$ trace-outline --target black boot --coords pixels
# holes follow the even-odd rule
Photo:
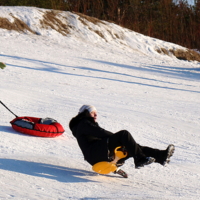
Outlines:
[[[135,163],[135,168],[138,169],[142,167],[144,167],[144,165],[148,165],[156,161],[155,160],[155,159],[151,157],[145,157],[143,158],[142,158]]]
[[[161,150],[156,158],[156,162],[164,166],[170,162],[170,158],[173,154],[175,150],[175,146],[172,144],[171,144],[165,149],[167,150]]]
[[[162,164],[164,166],[168,163],[170,162],[170,158],[173,154],[175,150],[175,146],[172,144],[170,144],[164,152],[164,155],[162,161],[159,163]]]

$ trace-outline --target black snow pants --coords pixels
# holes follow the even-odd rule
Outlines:
[[[116,147],[120,146],[124,146],[128,154],[125,160],[133,156],[135,164],[141,159],[145,157],[152,157],[156,159],[155,163],[156,162],[157,162],[161,164],[163,162],[163,158],[165,153],[165,150],[160,150],[145,146],[142,146],[136,143],[136,142],[130,133],[126,130],[123,130],[116,133],[109,137],[108,147],[109,151],[113,153]]]

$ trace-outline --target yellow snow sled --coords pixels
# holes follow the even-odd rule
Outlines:
[[[105,161],[99,162],[93,165],[92,170],[100,174],[108,174],[117,170],[117,166],[116,165],[117,161],[121,159],[126,157],[127,156],[127,152],[124,152],[117,149],[123,148],[120,146],[116,148],[115,149],[115,157],[113,161],[109,162]]]

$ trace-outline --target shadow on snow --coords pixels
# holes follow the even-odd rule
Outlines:
[[[76,169],[48,164],[35,162],[31,161],[27,161],[14,159],[0,158],[0,169],[3,170],[15,172],[28,175],[44,178],[53,179],[62,182],[93,182],[83,177],[90,176],[96,176],[96,173],[88,171]],[[17,133],[11,127],[7,126],[1,126],[0,129],[2,132]],[[30,138],[32,136],[26,135]]]
[[[43,178],[56,180],[60,182],[95,182],[86,178],[86,176],[92,176],[97,175],[93,172],[91,172],[83,170],[70,168],[61,166],[57,166],[55,165],[42,163],[30,161],[28,161],[13,159],[0,158],[0,169],[3,170],[20,173],[22,174]]]
[[[6,158],[0,158],[0,170],[2,170],[14,172],[32,176],[43,178],[56,180],[62,182],[70,183],[75,182],[97,182],[95,181],[90,180],[85,176],[98,176],[98,174],[94,172],[78,169],[67,167],[60,166],[49,164],[38,162],[14,159]],[[14,131],[11,127],[7,126],[0,126],[0,131],[11,133],[15,133],[23,136],[24,134]],[[112,177],[117,177],[114,175],[103,175],[101,176]],[[36,136],[26,135],[24,136],[30,137],[34,137]],[[122,177],[118,177],[116,178],[120,178]]]
[[[123,73],[109,71],[90,68],[87,67],[69,66],[56,63],[48,62],[34,59],[24,58],[16,56],[2,55],[0,53],[0,56],[4,57],[8,57],[19,60],[22,60],[38,64],[43,67],[38,68],[8,64],[7,65],[15,67],[28,69],[42,71],[50,72],[55,73],[59,73],[64,75],[75,76],[106,80],[113,81],[121,82],[124,83],[141,85],[145,86],[165,89],[181,91],[185,91],[189,92],[200,93],[200,91],[190,90],[172,87],[155,85],[151,84],[144,83],[132,81],[122,80],[110,78],[107,78],[103,76],[101,77],[88,75],[84,75],[73,73],[69,73],[60,71],[56,66],[67,67],[69,68],[85,70],[95,71],[103,73],[113,74],[121,76],[131,77],[144,80],[153,81],[170,84],[173,85],[179,85],[181,84],[173,83],[168,81],[164,81],[160,80],[141,77]],[[199,73],[194,73],[200,71],[200,68],[182,68],[166,66],[156,65],[149,66],[144,63],[143,62],[143,66],[139,67],[132,66],[123,64],[119,64],[105,61],[95,60],[90,59],[80,58],[81,59],[89,60],[93,62],[101,63],[107,65],[111,65],[116,67],[127,68],[135,70],[145,71],[168,75],[177,77],[178,78],[184,78],[182,77],[193,79],[200,79],[200,77]]]

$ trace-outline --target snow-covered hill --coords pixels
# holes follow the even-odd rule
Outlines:
[[[35,34],[48,37],[57,37],[58,33],[64,36],[76,38],[80,40],[101,45],[115,45],[116,47],[126,49],[126,51],[131,51],[134,53],[138,52],[142,53],[147,56],[152,56],[154,57],[160,54],[171,56],[186,60],[195,60],[200,61],[200,55],[196,52],[174,44],[153,38],[148,37],[130,30],[126,29],[114,24],[103,21],[78,13],[64,12],[62,11],[23,7],[1,7],[0,18],[0,28],[11,30],[27,33]]]
[[[0,144],[0,199],[34,200],[79,199],[198,199],[200,195],[199,189],[200,185],[200,116],[200,65],[196,62],[181,61],[176,58],[159,54],[155,51],[156,47],[177,48],[176,45],[145,36],[106,22],[93,23],[74,13],[64,12],[58,14],[63,21],[63,27],[53,27],[45,22],[44,13],[49,13],[49,10],[23,7],[0,7],[0,16],[3,21],[9,20],[11,29],[19,20],[14,22],[15,17],[26,23],[30,29],[24,28],[24,32],[5,29],[0,29],[0,61],[6,63],[7,67],[0,71],[0,99],[15,113],[20,116],[51,117],[59,121],[65,129],[65,133],[61,136],[56,138],[42,138],[29,136],[15,132],[8,123],[15,117],[0,104],[0,133],[1,137]],[[127,128],[139,144],[164,149],[171,143],[175,144],[177,150],[166,168],[154,163],[139,170],[134,169],[133,159],[129,159],[122,168],[129,174],[129,178],[125,179],[113,174],[105,176],[96,174],[84,160],[80,150],[68,127],[69,120],[77,114],[79,107],[85,104],[93,104],[98,110],[98,120],[101,127],[114,132]],[[64,26],[67,22],[69,26]],[[8,25],[8,21],[4,24]]]

